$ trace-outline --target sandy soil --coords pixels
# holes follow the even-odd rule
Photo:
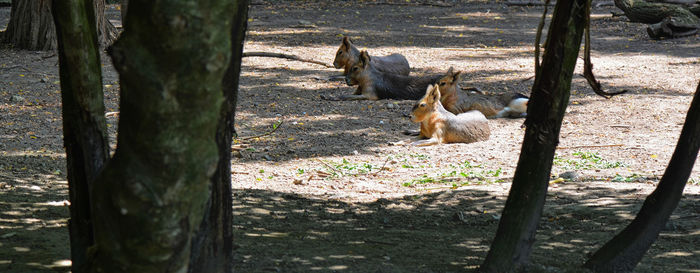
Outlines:
[[[236,262],[236,272],[456,272],[475,268],[482,261],[492,240],[517,162],[523,135],[522,119],[490,120],[492,137],[486,142],[425,147],[391,146],[387,143],[405,139],[400,131],[418,127],[405,117],[414,101],[325,101],[320,95],[340,95],[354,91],[343,83],[321,80],[341,71],[284,59],[251,57],[244,59],[237,122],[239,135],[233,165]],[[553,179],[563,172],[573,172],[576,177],[552,184],[532,257],[532,271],[559,272],[574,268],[630,221],[658,182],[673,151],[700,73],[700,38],[696,36],[672,40],[649,41],[642,25],[628,23],[624,17],[611,17],[612,6],[595,7],[592,21],[593,57],[597,77],[609,91],[628,89],[629,93],[608,100],[594,95],[581,76],[574,76],[572,94],[552,172]],[[357,45],[375,55],[402,53],[410,62],[413,74],[440,73],[452,66],[465,74],[462,86],[475,86],[490,93],[516,91],[528,94],[532,84],[534,32],[543,7],[508,7],[501,1],[448,1],[453,7],[424,6],[397,0],[403,5],[380,5],[350,1],[256,1],[251,9],[246,50],[284,53],[331,63],[342,35],[349,35]],[[67,189],[62,141],[57,59],[54,53],[21,51],[0,47],[0,272],[66,272],[70,268],[67,229]],[[637,268],[638,272],[700,272],[700,230],[699,221],[700,173],[697,162],[684,196],[669,223]],[[104,79],[107,111],[118,111],[118,77],[105,56]],[[0,29],[5,27],[10,8],[0,8]],[[116,117],[110,115],[111,140],[115,141]],[[254,137],[270,131],[281,122],[278,129],[269,135]]]

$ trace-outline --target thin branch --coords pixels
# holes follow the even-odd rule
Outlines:
[[[244,52],[242,56],[243,57],[264,57],[281,58],[316,64],[321,65],[327,68],[332,68],[333,66],[327,64],[319,61],[309,59],[301,58],[295,55],[291,55],[279,53],[263,52]]]
[[[262,137],[269,135],[270,135],[276,131],[282,125],[283,121],[281,119],[277,124],[273,125],[273,129],[272,130],[259,135],[250,136],[244,137],[239,137],[235,139],[239,140],[244,140]]]
[[[385,167],[388,162],[391,158],[392,157],[387,157],[387,158],[380,169],[372,174],[374,176],[375,176],[384,170]]]
[[[605,98],[608,99],[616,95],[622,94],[627,92],[627,90],[623,90],[615,92],[610,93],[603,90],[599,81],[596,80],[594,75],[592,71],[593,67],[590,56],[590,22],[591,0],[587,0],[586,3],[586,15],[585,38],[584,61],[584,76],[591,87],[596,94]]]
[[[345,174],[341,171],[332,166],[325,162],[317,158],[315,159],[320,162],[326,166],[327,167],[342,175],[343,175]]]
[[[624,145],[622,144],[608,144],[606,145],[585,145],[575,146],[561,147],[557,147],[557,149],[570,149],[589,148],[596,148],[615,147],[619,147]]]
[[[550,0],[546,0],[544,5],[544,9],[543,14],[540,21],[538,25],[536,36],[535,45],[535,78],[538,74],[540,69],[540,45],[542,33],[546,18],[547,12],[547,8],[550,2]]]
[[[510,1],[506,2],[507,7],[508,6],[552,6],[555,4],[550,4],[550,1],[545,1],[547,2],[543,3],[539,1]]]
[[[445,7],[453,7],[453,5],[452,4],[448,4],[441,1],[437,1],[415,2],[390,2],[383,1],[379,2],[369,2],[365,4],[374,5],[392,5],[411,6],[415,6],[424,5],[428,6]]]

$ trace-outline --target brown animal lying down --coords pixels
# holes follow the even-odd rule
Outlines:
[[[427,87],[425,96],[414,105],[411,115],[412,122],[420,122],[420,130],[419,139],[409,144],[423,147],[424,146],[446,143],[470,143],[488,140],[490,136],[490,129],[486,117],[480,112],[474,110],[456,115],[446,110],[440,101],[441,96],[438,85]],[[406,144],[404,142],[392,143],[398,145]]]
[[[360,61],[354,64],[351,68],[349,74],[345,77],[347,85],[358,85],[356,91],[351,95],[343,95],[336,98],[325,98],[332,100],[368,100],[391,99],[405,99],[416,100],[422,97],[427,86],[434,83],[444,75],[435,75],[419,77],[392,74],[379,71],[371,62],[372,57],[365,51],[360,52]]]
[[[469,93],[460,91],[458,85],[461,72],[455,71],[451,66],[445,76],[438,81],[441,93],[441,101],[445,109],[455,114],[462,113],[473,110],[477,110],[484,114],[487,118],[500,118],[505,117],[516,118],[526,116],[527,109],[528,97],[518,93],[509,93],[498,95],[487,95],[475,93]]]
[[[373,56],[371,59],[371,65],[375,67],[379,71],[386,73],[408,76],[410,72],[410,67],[406,58],[400,54],[395,53],[387,56]],[[360,59],[360,51],[351,42],[349,38],[345,36],[336,54],[333,64],[335,68],[343,68],[344,70],[343,75],[347,75],[353,65],[357,63]]]

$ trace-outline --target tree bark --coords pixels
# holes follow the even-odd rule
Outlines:
[[[87,248],[93,244],[92,222],[90,215],[90,204],[89,191],[93,182],[109,157],[109,149],[103,99],[100,59],[95,28],[95,19],[90,0],[64,0],[53,2],[53,17],[56,27],[59,62],[59,72],[61,85],[64,144],[67,156],[67,173],[69,186],[70,210],[69,230],[71,247],[72,272],[83,272],[87,257]]]
[[[235,133],[234,122],[244,42],[247,25],[248,0],[236,1],[234,15],[232,19],[231,36],[231,57],[222,82],[222,88],[224,99],[219,116],[216,132],[216,141],[218,149],[218,162],[216,171],[210,180],[212,192],[207,205],[208,209],[193,240],[192,247],[189,272],[213,272],[230,273],[233,269],[233,219],[231,181],[231,150],[232,138]]]
[[[627,227],[597,251],[593,255],[583,266],[598,272],[632,272],[643,256],[655,240],[679,202],[691,172],[700,148],[700,82],[687,114],[686,120],[676,147],[668,166],[655,191],[648,196],[636,217]]]
[[[8,43],[19,49],[34,50],[52,50],[56,48],[56,32],[52,17],[51,6],[52,0],[12,0],[11,17],[3,37],[3,43]],[[96,30],[98,39],[101,46],[109,46],[116,38],[117,32],[115,27],[104,17],[105,4],[104,0],[94,0],[95,22],[97,26]]]
[[[210,180],[216,169],[218,156],[215,138],[220,108],[211,106],[223,103],[221,80],[230,58],[230,36],[233,1],[227,0],[196,1],[178,0],[148,1],[148,0],[131,1],[123,32],[110,50],[114,65],[120,75],[121,93],[118,146],[114,155],[98,178],[92,190],[92,209],[96,244],[92,248],[91,272],[187,272],[189,267],[192,237],[202,222],[210,192]]]
[[[12,0],[11,15],[3,39],[3,43],[8,43],[19,49],[36,50],[51,50],[56,48],[56,35],[52,17],[51,16],[51,0]]]
[[[585,26],[587,0],[564,1],[559,0],[556,4],[549,30],[542,64],[537,72],[528,109],[528,116],[525,122],[527,128],[513,182],[495,238],[485,260],[480,269],[481,272],[509,272],[518,271],[528,262],[536,230],[542,211],[546,196],[549,178],[555,149],[558,143],[559,132],[570,94],[570,86]]]
[[[641,0],[615,0],[615,5],[623,11],[630,21],[635,22],[650,24],[647,31],[652,39],[681,37],[696,34],[700,28],[700,18],[694,14],[689,9],[679,5],[660,3],[652,3]]]

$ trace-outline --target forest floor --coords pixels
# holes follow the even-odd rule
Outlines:
[[[320,96],[352,93],[353,89],[342,82],[321,80],[341,71],[314,64],[274,58],[244,58],[236,122],[239,135],[233,159],[235,271],[240,272],[462,272],[476,268],[484,258],[496,229],[517,162],[524,131],[521,119],[490,119],[492,135],[488,141],[470,144],[454,144],[426,147],[392,146],[388,143],[409,138],[399,132],[417,127],[406,116],[414,101],[325,101]],[[552,171],[553,180],[566,171],[575,175],[551,184],[531,259],[533,272],[578,271],[577,267],[633,218],[646,197],[657,185],[671,156],[700,75],[700,36],[658,41],[648,39],[644,25],[627,22],[625,17],[611,17],[612,6],[593,7],[592,26],[592,56],[597,77],[608,91],[629,90],[627,94],[608,99],[594,95],[581,76],[579,61]],[[405,54],[415,75],[445,72],[450,66],[464,73],[463,86],[475,86],[489,93],[513,91],[529,94],[533,81],[533,42],[542,7],[507,7],[503,1],[445,1],[453,7],[430,6],[412,1],[389,1],[379,5],[374,1],[253,1],[245,50],[291,54],[331,64],[343,34],[350,36],[358,47],[369,50],[372,55]],[[54,52],[21,51],[0,47],[0,272],[67,272],[70,264],[67,225],[68,209],[57,58]],[[637,267],[637,272],[700,272],[700,170],[697,162],[682,199],[665,229]],[[118,111],[118,76],[105,55],[104,66],[105,102],[109,112]],[[117,115],[108,116],[112,144],[116,146]],[[9,20],[9,6],[0,8],[0,31]],[[109,15],[118,21],[118,11],[111,5]]]

